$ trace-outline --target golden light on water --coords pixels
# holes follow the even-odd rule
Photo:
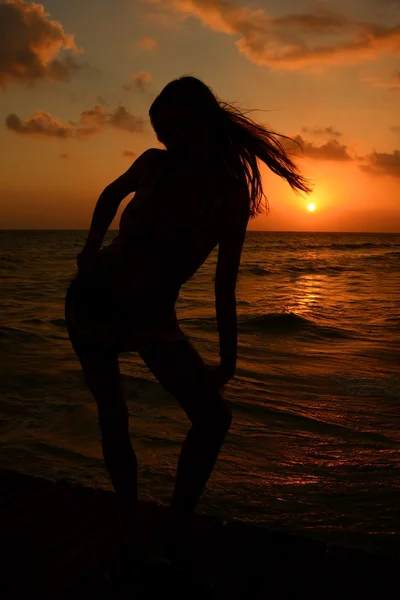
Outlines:
[[[313,203],[309,203],[311,204],[308,204],[307,209],[308,207],[308,211],[312,212],[315,211],[316,207],[317,206]]]

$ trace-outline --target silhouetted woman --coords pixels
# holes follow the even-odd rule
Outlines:
[[[151,148],[139,156],[128,170],[104,189],[98,200],[85,246],[77,256],[78,274],[69,287],[66,298],[66,320],[71,341],[79,359],[88,385],[97,403],[104,460],[116,493],[129,518],[132,536],[135,532],[137,495],[137,461],[129,436],[128,412],[121,388],[118,357],[119,352],[136,351],[161,384],[177,399],[192,424],[180,452],[169,522],[169,532],[179,532],[186,528],[209,478],[231,423],[231,412],[222,398],[221,387],[234,377],[237,358],[237,324],[235,286],[248,220],[260,212],[263,193],[257,157],[296,190],[309,191],[308,183],[300,174],[275,134],[254,122],[233,106],[217,99],[209,87],[195,77],[182,77],[169,83],[152,103],[149,113],[154,132],[167,150]],[[220,365],[213,369],[207,366],[178,324],[174,307],[181,287],[196,272],[218,244],[219,248],[215,280],[216,315],[220,342]],[[99,248],[122,200],[133,191],[135,195],[122,213],[118,235],[109,246]]]

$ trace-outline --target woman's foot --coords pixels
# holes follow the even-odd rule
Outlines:
[[[170,562],[150,543],[149,534],[142,531],[136,533],[128,539],[118,551],[112,556],[103,572],[104,578],[115,587],[121,587],[132,581],[145,582],[150,570],[155,567],[166,567],[170,566]]]
[[[192,523],[192,517],[180,518],[175,518],[172,514],[168,514],[159,521],[156,527],[157,545],[162,551],[166,559],[170,561],[171,567],[175,572],[181,573],[193,583],[198,585],[207,589],[213,589],[216,584],[216,577],[206,565],[206,560],[203,565],[196,556],[195,542],[193,534]]]

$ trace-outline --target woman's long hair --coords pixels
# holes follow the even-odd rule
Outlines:
[[[168,83],[152,103],[149,114],[153,128],[159,140],[163,140],[163,123],[159,116],[163,106],[173,103],[188,105],[195,114],[204,120],[212,135],[212,147],[217,159],[224,163],[234,177],[239,178],[245,176],[249,190],[250,216],[254,217],[261,212],[262,199],[265,198],[266,213],[268,211],[267,200],[263,191],[257,158],[264,162],[275,174],[285,179],[293,190],[309,193],[312,189],[309,181],[301,175],[297,166],[291,159],[280,140],[288,140],[297,144],[298,142],[287,136],[279,134],[253,121],[241,110],[232,104],[219,100],[210,87],[194,76],[183,76]]]

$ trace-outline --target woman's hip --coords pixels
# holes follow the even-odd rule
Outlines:
[[[87,351],[97,351],[111,348],[115,351],[125,351],[136,350],[144,344],[152,343],[153,340],[167,340],[182,339],[186,337],[179,327],[175,309],[175,299],[132,289],[116,289],[106,285],[99,277],[81,277],[77,276],[71,283],[68,288],[65,299],[65,317],[68,333],[74,348],[83,348]]]

